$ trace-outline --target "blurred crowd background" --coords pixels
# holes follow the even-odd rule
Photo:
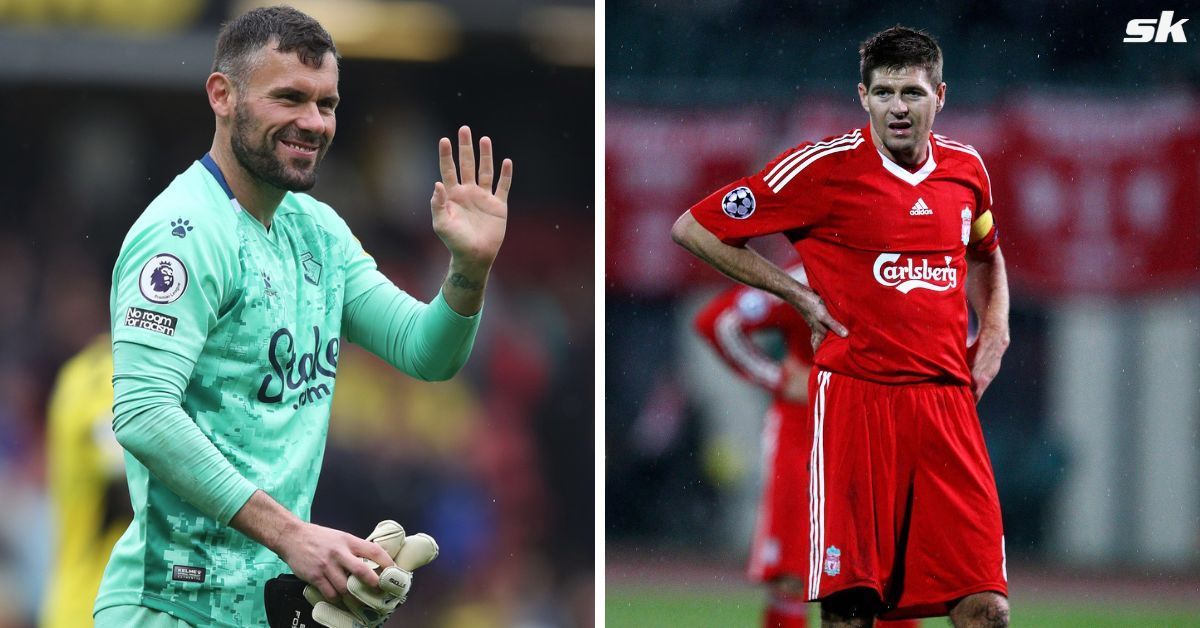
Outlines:
[[[981,151],[995,188],[995,214],[1012,290],[1011,337],[1003,367],[979,407],[1003,506],[1010,574],[1055,573],[1195,583],[1200,570],[1200,300],[1200,44],[1199,15],[1180,9],[1171,21],[1186,18],[1187,43],[1124,44],[1125,26],[1131,19],[1156,19],[1167,5],[1145,2],[962,2],[709,0],[705,2],[609,0],[606,7],[606,375],[608,592],[638,564],[668,565],[694,559],[744,565],[758,497],[762,421],[769,399],[725,368],[690,329],[696,310],[730,282],[670,242],[669,228],[678,215],[728,181],[756,172],[785,148],[866,126],[868,118],[857,100],[859,42],[896,23],[930,30],[944,47],[947,102],[933,129]],[[751,243],[781,265],[795,260],[793,250],[778,236]]]
[[[428,200],[438,176],[435,144],[463,124],[492,137],[499,157],[511,157],[516,165],[507,239],[491,279],[482,330],[469,364],[455,380],[440,384],[415,383],[354,346],[343,351],[324,469],[313,509],[314,521],[364,536],[384,517],[438,538],[441,558],[420,571],[413,599],[393,621],[410,627],[581,626],[592,624],[594,556],[594,290],[594,23],[593,6],[580,0],[451,0],[443,2],[298,0],[292,4],[322,20],[342,52],[338,133],[312,193],[338,210],[391,279],[421,299],[432,298],[445,275],[449,255],[431,230]],[[36,608],[54,573],[50,562],[53,522],[46,484],[47,401],[59,367],[108,327],[111,272],[122,238],[146,204],[211,145],[214,120],[203,89],[219,24],[254,4],[227,0],[142,0],[134,2],[34,0],[0,3],[0,92],[5,103],[0,129],[7,148],[0,153],[0,470],[0,626],[35,626]]]

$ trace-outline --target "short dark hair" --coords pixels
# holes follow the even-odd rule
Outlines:
[[[869,87],[873,71],[879,68],[896,70],[904,68],[922,68],[926,70],[935,88],[942,82],[943,59],[941,50],[935,39],[925,32],[898,25],[875,34],[863,42],[859,49],[862,84]]]
[[[222,26],[217,38],[212,71],[227,74],[238,86],[242,85],[249,74],[256,53],[271,42],[276,42],[275,50],[284,53],[295,51],[302,63],[314,68],[321,68],[326,52],[332,52],[336,61],[339,57],[330,34],[314,18],[289,6],[275,6],[254,9],[239,16]]]

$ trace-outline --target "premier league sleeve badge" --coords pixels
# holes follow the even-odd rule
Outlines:
[[[139,286],[142,296],[150,302],[158,304],[167,304],[177,301],[184,293],[188,284],[188,271],[180,259],[170,254],[160,253],[145,263],[139,274]]]

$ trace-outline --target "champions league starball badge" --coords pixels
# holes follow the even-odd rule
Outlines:
[[[139,277],[139,286],[141,293],[148,301],[159,304],[169,304],[179,299],[186,289],[188,282],[188,275],[186,267],[177,257],[164,253],[153,256],[142,268]]]
[[[725,214],[734,219],[743,219],[747,218],[754,212],[755,206],[755,199],[751,190],[745,186],[741,186],[730,191],[723,197],[722,204],[722,208]]]

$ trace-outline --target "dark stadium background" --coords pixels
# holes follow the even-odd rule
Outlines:
[[[381,518],[397,518],[408,530],[432,532],[442,546],[441,558],[418,574],[413,596],[393,626],[583,626],[592,624],[594,565],[594,288],[594,29],[591,3],[575,0],[338,3],[315,0],[294,3],[326,23],[343,53],[337,135],[313,194],[336,208],[391,278],[420,298],[431,299],[443,277],[449,256],[431,230],[428,200],[437,177],[436,142],[465,124],[493,138],[498,156],[515,160],[508,238],[493,272],[480,339],[465,371],[448,384],[417,385],[356,348],[344,350],[324,470],[314,505],[314,520],[365,536]],[[130,3],[42,0],[0,3],[0,132],[5,148],[0,153],[0,465],[0,583],[0,626],[32,626],[40,595],[50,578],[50,520],[44,472],[45,401],[59,365],[108,327],[108,296],[113,263],[126,229],[151,199],[210,146],[214,121],[203,90],[218,24],[251,5],[223,0],[145,0]]]
[[[609,626],[756,625],[762,597],[742,577],[758,497],[760,437],[767,398],[732,375],[690,331],[691,317],[708,298],[730,283],[670,241],[669,227],[680,213],[729,180],[755,172],[785,148],[866,125],[857,97],[859,41],[896,23],[928,29],[944,47],[947,104],[934,129],[981,150],[995,188],[996,218],[1012,287],[1012,342],[999,375],[979,406],[1004,511],[1015,626],[1200,625],[1200,336],[1200,11],[1194,3],[1029,1],[963,2],[709,0],[705,2],[612,0],[606,4],[606,133],[605,155],[606,605]],[[1185,22],[1186,43],[1122,43],[1129,19],[1156,19],[1166,9]],[[751,244],[782,263],[792,259],[783,238],[762,238]],[[1148,606],[1171,615],[1135,615]]]

